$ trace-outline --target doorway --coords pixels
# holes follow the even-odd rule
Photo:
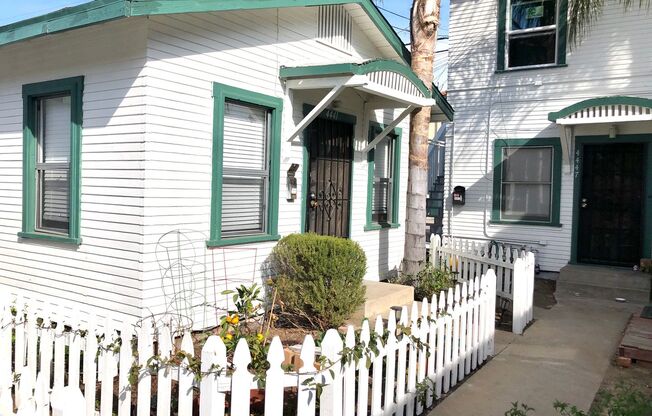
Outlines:
[[[306,134],[308,157],[308,169],[306,207],[305,231],[324,235],[348,238],[350,233],[351,180],[352,176],[354,124],[325,118],[316,118],[306,130]]]
[[[577,250],[578,262],[630,267],[638,263],[642,256],[643,240],[643,229],[646,145],[642,143],[620,143],[618,144],[588,144],[583,146],[582,157],[581,185],[577,202],[579,215]]]

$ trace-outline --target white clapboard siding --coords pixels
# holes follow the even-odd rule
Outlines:
[[[144,204],[142,199],[126,200],[128,186],[121,178],[143,189],[145,91],[142,75],[146,57],[146,28],[136,19],[81,29],[7,46],[0,51],[0,129],[0,196],[0,285],[7,293],[67,306],[78,305],[81,314],[113,315],[117,319],[140,319],[141,294],[138,288],[142,275],[142,210],[129,215],[130,211]],[[83,243],[75,249],[64,245],[19,240],[16,236],[21,229],[22,205],[22,85],[74,76],[84,76],[83,103],[81,210]],[[58,97],[43,100],[45,134],[44,163],[67,163],[70,159],[70,98]],[[68,222],[68,170],[60,168],[53,170],[46,168],[43,219]],[[54,369],[57,385],[61,383],[59,367]],[[60,346],[61,340],[54,334],[53,345]]]
[[[452,0],[450,14],[448,99],[455,111],[454,148],[446,146],[446,189],[449,194],[454,186],[466,186],[466,204],[445,211],[444,233],[470,239],[520,241],[538,250],[537,260],[542,270],[557,272],[568,263],[571,253],[571,244],[574,177],[567,157],[562,162],[560,209],[560,227],[548,227],[500,224],[489,224],[493,191],[493,150],[495,140],[543,137],[559,137],[563,134],[557,125],[548,120],[548,114],[587,99],[606,96],[631,96],[652,98],[652,51],[648,44],[652,34],[649,12],[644,8],[633,7],[625,10],[617,3],[608,3],[592,29],[575,48],[568,44],[567,66],[561,67],[496,73],[497,27],[497,3],[492,0],[482,0],[472,3],[462,0]],[[652,130],[650,122],[618,124],[618,134],[649,134]],[[574,136],[595,135],[608,136],[609,123],[597,126],[577,126],[574,131]],[[449,133],[448,144],[454,138]]]

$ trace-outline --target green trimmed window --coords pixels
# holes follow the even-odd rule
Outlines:
[[[221,246],[279,239],[277,234],[280,162],[280,146],[282,99],[221,84],[214,83],[214,111],[212,199],[211,221],[209,246]]]
[[[395,228],[399,226],[398,219],[400,192],[400,181],[401,129],[395,128],[372,149],[368,153],[368,171],[366,231],[390,227]],[[369,130],[369,143],[387,126],[372,121]]]
[[[22,230],[18,235],[23,238],[36,238],[68,243],[80,244],[80,178],[83,76],[64,79],[23,85],[23,207]]]
[[[494,181],[492,222],[537,225],[559,226],[560,193],[561,185],[561,148],[559,139],[553,138],[541,138],[525,140],[499,140],[495,141],[494,162]]]
[[[566,57],[567,0],[499,0],[498,19],[498,70],[565,65]]]

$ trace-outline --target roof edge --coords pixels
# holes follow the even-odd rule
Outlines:
[[[303,7],[326,5],[349,4],[357,4],[363,9],[397,54],[409,65],[411,61],[411,55],[397,34],[383,15],[371,0],[195,0],[191,1],[183,0],[95,0],[90,2],[52,12],[39,16],[16,22],[0,27],[0,46],[45,35],[74,29],[124,17],[197,12],[225,11],[272,8]]]
[[[559,119],[564,118],[573,113],[590,107],[610,105],[631,105],[652,108],[652,99],[630,96],[602,96],[581,101],[566,107],[556,112],[550,112],[548,115],[548,121],[555,122]]]

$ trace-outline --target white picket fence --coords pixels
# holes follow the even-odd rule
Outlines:
[[[510,301],[513,318],[512,325],[512,333],[522,334],[525,328],[533,319],[535,260],[534,253],[506,245],[492,245],[487,242],[479,242],[462,239],[446,237],[442,238],[433,234],[430,240],[430,261],[437,267],[446,267],[457,273],[458,280],[465,281],[474,276],[484,274],[490,269],[495,271],[497,286],[496,290],[499,297]]]
[[[137,329],[126,324],[116,331],[106,319],[100,327],[91,319],[81,323],[76,314],[61,314],[55,309],[39,312],[35,304],[0,298],[0,407],[6,409],[18,408],[21,416],[48,416],[52,403],[52,415],[68,416],[156,415],[209,416],[250,416],[250,393],[259,387],[248,367],[251,361],[250,348],[242,338],[230,359],[221,337],[210,335],[201,349],[201,376],[196,378],[186,356],[180,365],[162,365],[154,372],[147,361],[156,354],[160,362],[183,351],[192,353],[195,349],[189,332],[174,340],[168,327],[156,329],[146,325]],[[264,415],[286,415],[288,406],[296,406],[296,415],[316,415],[317,408],[321,416],[382,415],[418,415],[484,362],[494,351],[495,274],[490,269],[484,276],[472,278],[428,300],[402,308],[398,317],[392,309],[386,322],[377,317],[373,330],[367,320],[357,334],[351,326],[343,337],[334,329],[327,330],[319,349],[310,335],[306,336],[300,351],[301,367],[292,371],[283,371],[284,351],[278,336],[272,340],[267,356],[269,367],[266,373],[264,396]],[[342,360],[343,353],[357,346],[364,356],[360,361]],[[60,402],[69,403],[82,400],[81,404],[55,408],[55,395]],[[215,370],[227,368],[228,360],[233,364],[230,371]],[[130,385],[135,375],[138,381]],[[138,395],[132,404],[132,394]],[[70,402],[60,397],[72,397]]]

